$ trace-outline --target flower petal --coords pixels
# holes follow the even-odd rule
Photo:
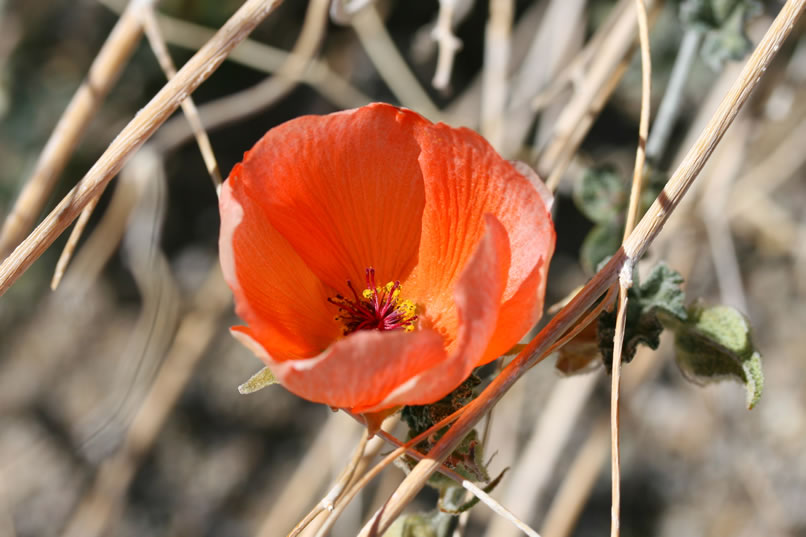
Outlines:
[[[268,351],[260,352],[254,351],[254,345],[261,345],[246,327],[235,327],[233,334],[263,360],[285,388],[303,398],[338,408],[348,408],[356,412],[364,412],[368,409],[375,411],[394,406],[388,404],[378,409],[378,404],[393,390],[411,377],[436,366],[445,360],[445,352],[442,345],[442,340],[434,331],[426,330],[412,332],[394,331],[360,331],[338,341],[322,354],[314,358],[295,360],[277,360]],[[448,387],[443,394],[448,392],[454,387]]]
[[[454,292],[458,323],[458,331],[456,339],[449,354],[442,362],[401,384],[376,406],[368,411],[406,404],[427,404],[438,400],[449,393],[468,377],[483,355],[499,321],[499,310],[510,261],[510,250],[506,230],[499,220],[491,215],[485,215],[485,233],[461,275]]]
[[[433,331],[426,329],[409,333],[401,331],[360,331],[338,341],[322,354],[313,358],[292,360],[274,355],[264,347],[251,329],[243,326],[232,328],[233,335],[263,361],[286,389],[306,399],[357,412],[374,412],[404,404],[427,404],[438,400],[457,387],[471,372],[484,352],[495,328],[505,279],[509,266],[509,247],[505,229],[495,217],[488,214],[486,232],[456,286],[455,295],[460,328],[451,353],[446,355],[443,339]]]
[[[479,363],[486,363],[507,350],[540,318],[547,263],[553,250],[554,233],[549,214],[543,199],[531,182],[510,163],[501,158],[489,144],[476,133],[467,129],[455,129],[442,124],[419,126],[415,133],[421,148],[419,159],[425,185],[426,206],[423,216],[423,227],[419,251],[419,264],[403,288],[417,298],[418,304],[428,304],[424,316],[431,319],[435,328],[449,338],[459,328],[450,292],[481,237],[485,213],[493,214],[503,225],[509,238],[512,259],[505,277],[504,306],[499,326],[489,351]]]
[[[422,177],[417,161],[419,148],[412,134],[414,127],[428,122],[415,113],[382,104],[375,104],[363,108],[324,116],[305,116],[290,121],[270,130],[246,156],[235,179],[261,204],[272,226],[279,231],[314,273],[330,286],[344,292],[347,278],[363,284],[366,267],[375,267],[379,282],[402,279],[410,272],[417,260],[421,218],[425,201]]]
[[[250,198],[240,182],[228,180],[223,184],[220,196],[221,228],[219,246],[223,275],[233,291],[238,315],[249,324],[251,332],[272,355],[292,355],[306,357],[317,355],[340,335],[340,325],[333,320],[334,312],[329,306],[326,298],[333,293],[316,277],[284,239],[269,223],[261,206]],[[237,174],[238,166],[232,173]]]

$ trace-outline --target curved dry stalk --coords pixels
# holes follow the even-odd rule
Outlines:
[[[134,419],[123,444],[116,454],[103,463],[92,486],[63,533],[64,537],[91,537],[101,535],[120,507],[120,502],[128,488],[143,457],[150,449],[197,363],[217,332],[215,328],[231,304],[230,292],[216,263],[197,295],[193,309],[182,321],[160,371]]]
[[[455,56],[462,46],[461,40],[453,33],[454,13],[458,0],[440,0],[437,21],[431,33],[431,37],[437,42],[438,49],[437,62],[432,84],[435,89],[445,90],[449,85]]]
[[[484,61],[482,75],[481,128],[481,133],[498,152],[502,151],[505,131],[505,114],[508,97],[508,75],[511,47],[511,37],[515,6],[513,0],[490,0],[489,8],[490,12],[485,31]]]
[[[548,348],[547,354],[551,354],[563,346],[574,338],[587,327],[591,323],[598,318],[600,314],[611,306],[615,297],[616,290],[616,286],[611,286],[607,291],[603,299],[596,305],[592,309],[582,320],[577,323],[564,335]]]
[[[628,290],[632,285],[632,274],[636,258],[631,258],[622,268],[619,275],[619,299],[614,338],[614,347],[611,371],[611,482],[612,491],[611,498],[611,537],[618,537],[620,533],[620,444],[619,440],[620,422],[619,402],[622,353],[627,311]],[[641,54],[642,76],[642,92],[638,142],[628,209],[623,238],[623,242],[629,236],[638,217],[646,156],[645,151],[649,127],[651,83],[651,60],[647,14],[644,0],[635,0],[638,23]]]
[[[100,199],[100,195],[93,199],[85,206],[75,224],[56,265],[50,286],[52,290],[56,290],[60,284],[80,238],[92,214]]]
[[[405,443],[399,440],[384,430],[380,430],[376,435],[397,448],[369,471],[347,491],[341,495],[338,502],[332,510],[328,518],[316,534],[316,537],[324,537],[347,506],[357,494],[393,460],[404,454],[418,460],[422,460],[427,457],[412,447],[440,428],[455,415],[461,413],[461,409]],[[437,471],[459,484],[497,514],[510,522],[527,535],[531,537],[540,537],[538,533],[527,525],[476,485],[454,471],[444,466],[440,466]]]
[[[218,190],[223,181],[218,163],[213,151],[211,143],[199,116],[198,110],[191,96],[180,103],[182,109],[195,138],[208,172],[212,180],[214,189]],[[143,14],[143,24],[146,35],[153,52],[168,80],[176,76],[177,71],[169,52],[163,35],[160,29],[153,9],[147,9]]]
[[[639,137],[633,174],[628,210],[623,238],[626,239],[632,231],[639,215],[640,200],[643,183],[644,169],[646,158],[646,144],[649,131],[651,96],[651,77],[652,69],[649,38],[649,27],[647,11],[643,0],[635,0],[636,9],[638,13],[638,22],[641,56],[642,78],[641,104],[639,126]]]
[[[53,242],[76,217],[91,200],[98,196],[135,150],[140,147],[200,84],[209,77],[224,60],[231,50],[239,43],[270,13],[280,4],[282,0],[247,0],[242,6],[222,27],[211,40],[188,61],[172,80],[167,83],[138,114],[134,117],[82,179],[43,221],[14,251],[0,266],[0,295],[4,294],[13,283]]]
[[[44,147],[35,168],[7,217],[0,232],[0,259],[4,259],[22,240],[29,233],[52,191],[56,186],[59,176],[93,116],[131,56],[142,34],[140,18],[143,10],[151,8],[156,0],[132,0],[118,21],[90,67],[87,78],[77,90]]]
[[[200,113],[207,130],[213,130],[247,117],[267,108],[288,94],[305,78],[310,66],[323,64],[314,60],[323,39],[326,28],[328,9],[328,0],[313,0],[309,5],[302,29],[290,53],[281,52],[256,43],[249,50],[251,58],[259,63],[268,64],[281,60],[274,70],[274,75],[246,89],[206,103],[200,107]],[[176,118],[168,120],[156,137],[159,146],[167,151],[184,142],[189,134],[184,123]],[[177,27],[183,31],[176,35],[188,34],[197,35],[205,33],[202,29],[174,19],[167,27]],[[358,103],[351,100],[350,104],[366,104],[371,99],[367,98]],[[240,47],[232,55],[237,55],[244,47]],[[266,64],[264,70],[271,71]]]
[[[462,414],[429,453],[428,457],[415,466],[386,504],[382,512],[367,523],[359,535],[365,537],[374,529],[382,533],[421,489],[429,477],[482,416],[498,401],[515,381],[545,356],[545,352],[615,281],[623,267],[641,256],[658,234],[697,176],[736,115],[760,80],[763,73],[791,31],[804,9],[806,0],[788,0],[747,62],[740,75],[683,161],[656,200],[621,247],[611,259],[566,306],[549,323],[484,391],[481,395],[467,406]]]
[[[192,97],[189,97],[182,102],[181,107],[195,137],[214,187],[217,191],[223,180],[208,136],[202,124]],[[153,7],[149,5],[141,13],[141,21],[151,48],[168,80],[176,76],[176,69],[168,50],[155,18]],[[57,263],[51,283],[51,289],[55,290],[58,286],[71,259],[78,242],[92,214],[100,199],[99,194],[83,209],[71,232],[67,242]]]
[[[537,173],[546,178],[552,175],[559,160],[573,134],[577,129],[577,125],[590,114],[591,105],[604,88],[609,85],[613,74],[624,60],[630,54],[635,42],[636,15],[634,10],[624,8],[595,51],[596,56],[580,83],[575,86],[575,92],[554,125],[549,144],[540,154],[536,167]],[[659,3],[653,0],[649,5],[652,10],[656,9]],[[623,0],[615,9],[619,9],[628,0]]]
[[[321,513],[326,510],[333,511],[335,502],[340,498],[352,479],[357,468],[364,454],[369,439],[368,430],[364,429],[358,444],[348,464],[343,470],[336,483],[320,502],[318,502],[292,530],[287,537],[296,537]],[[270,532],[274,531],[274,526],[265,523],[258,535],[270,535]]]

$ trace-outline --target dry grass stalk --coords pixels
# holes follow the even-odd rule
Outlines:
[[[269,107],[288,94],[302,81],[307,81],[319,89],[321,93],[332,96],[339,105],[347,108],[359,106],[367,103],[371,100],[331,72],[323,62],[318,62],[314,58],[320,47],[326,28],[328,9],[328,0],[315,0],[309,4],[302,30],[291,52],[282,51],[254,42],[245,43],[233,52],[229,59],[239,60],[245,64],[274,74],[258,84],[241,91],[207,102],[200,107],[200,114],[206,129],[213,130],[251,116]],[[201,27],[166,17],[161,17],[164,33],[183,43],[197,42],[212,33]],[[155,142],[164,152],[168,152],[185,141],[190,136],[186,125],[180,118],[169,119],[155,137]]]
[[[455,10],[458,0],[440,0],[438,18],[436,24],[431,33],[432,38],[437,42],[438,48],[437,64],[432,82],[433,87],[444,91],[449,85],[455,56],[462,46],[462,42],[453,34],[453,22]]]
[[[208,136],[205,130],[195,104],[191,96],[181,102],[182,109],[195,138],[216,192],[223,182],[222,176]],[[143,14],[143,24],[146,35],[153,52],[168,80],[176,77],[177,71],[169,52],[164,38],[157,22],[153,9],[147,9]]]
[[[35,168],[6,219],[0,232],[0,259],[5,259],[30,231],[55,186],[61,173],[93,116],[124,68],[139,41],[142,34],[141,17],[143,10],[150,9],[155,0],[133,0],[122,15],[91,65],[86,81],[80,86],[57,124],[41,154]]]
[[[596,53],[584,77],[575,87],[575,91],[570,101],[554,125],[551,140],[538,159],[536,169],[541,176],[547,177],[554,171],[558,158],[580,121],[589,113],[590,107],[596,96],[611,78],[612,74],[630,51],[635,41],[636,17],[634,10],[626,9],[629,4],[628,0],[622,0],[617,7],[613,8],[619,14],[612,27],[603,24],[601,44],[597,48]],[[651,2],[648,7],[654,6],[657,2]]]
[[[629,45],[624,54],[620,58],[608,55],[603,57],[618,60],[605,80],[598,79],[604,73],[603,69],[609,65],[597,56],[596,62],[588,71],[585,78],[577,84],[581,89],[575,93],[570,103],[563,110],[557,123],[570,122],[564,127],[553,130],[549,143],[538,159],[537,167],[551,165],[550,172],[547,176],[547,186],[552,190],[556,190],[579,147],[598,116],[626,72],[633,54],[634,38],[629,33],[630,41],[618,40],[619,32],[612,37],[608,34],[601,39],[603,47],[613,40]],[[631,31],[633,27],[627,25],[634,10],[626,9],[613,24],[613,30],[618,29]],[[661,3],[653,2],[649,16],[650,27],[660,14]],[[595,35],[591,42],[581,54],[583,58],[597,39]],[[590,101],[582,99],[577,100],[577,96],[583,92]],[[587,90],[589,84],[598,84],[591,91]]]
[[[381,77],[386,83],[402,105],[417,111],[433,121],[441,119],[441,113],[422,87],[402,56],[397,49],[382,20],[375,6],[370,4],[353,15],[351,21],[364,49]]]
[[[481,396],[468,405],[463,413],[424,460],[417,464],[385,506],[381,514],[367,523],[359,535],[366,537],[374,533],[382,534],[424,485],[428,478],[476,423],[503,395],[516,380],[541,359],[552,342],[571,327],[577,320],[616,280],[625,263],[634,263],[650,245],[697,176],[739,110],[743,106],[804,9],[806,0],[788,0],[746,63],[740,75],[705,128],[659,196],[615,255],[574,298],[488,387]]]
[[[484,64],[482,78],[481,134],[500,152],[503,144],[505,132],[505,115],[509,92],[508,83],[508,73],[510,60],[512,27],[515,6],[513,0],[490,0],[490,15],[488,19],[485,34]]]
[[[620,443],[619,439],[620,423],[620,411],[619,404],[622,354],[628,302],[628,290],[632,284],[632,276],[635,260],[630,258],[619,273],[619,298],[614,339],[614,346],[611,379],[611,414],[610,418],[611,432],[611,537],[618,537],[620,533]],[[651,60],[647,11],[643,0],[635,0],[641,52],[642,78],[641,106],[639,126],[639,137],[623,240],[629,236],[638,217],[646,157],[645,150],[649,129],[651,83]]]
[[[14,251],[0,266],[0,295],[4,293],[23,272],[46,250],[92,199],[98,196],[135,150],[140,147],[201,83],[209,77],[224,60],[232,49],[239,43],[271,12],[280,4],[281,0],[247,0],[207,44],[189,60],[171,81],[167,83],[123,130],[83,178],[44,220]]]
[[[100,200],[100,196],[96,196],[83,209],[73,229],[57,262],[51,282],[50,286],[52,290],[56,290],[62,280],[63,276],[86,226],[97,205]]]

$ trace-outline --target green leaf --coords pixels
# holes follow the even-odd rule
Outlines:
[[[639,282],[636,274],[634,284],[628,292],[628,298],[624,340],[622,352],[622,363],[628,363],[632,360],[639,344],[643,344],[653,349],[657,349],[664,326],[661,322],[661,318],[670,322],[684,322],[687,318],[687,311],[684,305],[685,296],[680,286],[683,281],[682,276],[662,262],[653,268],[643,284]],[[598,333],[599,349],[606,367],[610,371],[612,367],[613,351],[613,339],[615,335],[615,325],[617,313],[615,309],[610,312],[605,312],[600,315],[598,322]]]
[[[481,383],[480,378],[474,373],[452,392],[437,402],[427,405],[410,405],[403,408],[400,416],[409,426],[408,439],[411,439],[469,403],[477,395],[476,389]],[[484,451],[476,430],[470,431],[450,455],[446,459],[445,464],[467,479],[478,482],[489,482],[489,476],[485,466]],[[426,438],[414,447],[423,453],[428,453],[449,427],[446,426]],[[429,479],[428,484],[439,491],[443,492],[454,484],[452,480],[438,473],[434,473]],[[407,456],[397,460],[402,462],[404,470],[410,469],[417,462]]]
[[[404,515],[396,519],[383,535],[383,537],[439,537],[439,533],[435,527],[433,518],[427,514],[417,513]]]
[[[733,308],[721,305],[710,307],[694,304],[689,308],[688,320],[675,328],[676,360],[685,377],[694,382],[700,384],[728,379],[737,380],[745,385],[747,392],[747,409],[752,409],[760,399],[763,388],[763,377],[760,354],[755,347],[752,341],[750,324],[746,317]]]
[[[593,227],[583,241],[580,251],[580,262],[584,271],[589,274],[594,274],[597,268],[602,261],[610,257],[617,251],[621,244],[622,238],[622,223],[619,222],[597,224]]]
[[[706,64],[715,71],[719,71],[727,60],[740,60],[751,50],[752,44],[746,35],[745,28],[747,19],[761,11],[761,4],[755,0],[686,0],[680,4],[680,19],[687,25],[706,33],[701,50],[701,55]]]
[[[238,387],[239,392],[242,394],[248,394],[253,393],[268,386],[279,382],[267,366],[263,368]]]
[[[587,169],[582,178],[575,186],[573,197],[576,206],[584,215],[594,222],[599,223],[608,223],[614,220],[619,219],[628,201],[628,193],[625,182],[617,171],[612,166],[601,166]]]

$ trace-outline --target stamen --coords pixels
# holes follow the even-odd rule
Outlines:
[[[365,274],[367,288],[359,294],[353,286],[351,281],[347,279],[347,284],[353,295],[353,299],[346,298],[340,294],[331,297],[327,300],[339,308],[339,314],[335,319],[344,323],[344,335],[360,330],[392,330],[401,329],[413,332],[417,318],[415,304],[409,300],[400,301],[401,286],[399,281],[389,282],[382,288],[376,285],[374,268],[368,267]]]

